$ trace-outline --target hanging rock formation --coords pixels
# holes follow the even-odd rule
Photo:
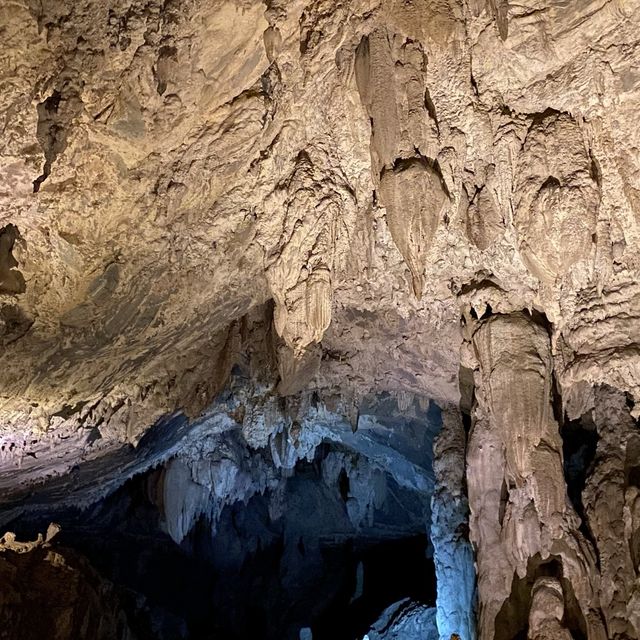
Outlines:
[[[600,196],[598,167],[585,146],[583,134],[576,122],[567,114],[549,113],[535,119],[528,130],[516,168],[516,181],[514,187],[514,222],[519,235],[520,249],[530,271],[543,282],[553,282],[579,260],[586,260],[590,255],[595,234]]]

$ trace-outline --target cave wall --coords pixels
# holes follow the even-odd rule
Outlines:
[[[136,640],[136,636],[130,628],[125,611],[113,585],[100,576],[82,554],[72,549],[61,547],[39,546],[31,548],[10,544],[8,549],[1,541],[0,546],[0,576],[2,583],[0,598],[0,622],[2,626],[2,637],[8,640],[34,640],[45,637],[54,640],[66,640],[72,638],[95,638],[101,640]]]

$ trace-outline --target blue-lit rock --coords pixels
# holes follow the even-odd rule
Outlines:
[[[440,640],[449,640],[455,633],[462,640],[476,640],[475,621],[476,580],[473,550],[468,538],[468,525],[469,511],[467,499],[463,492],[465,437],[462,421],[458,410],[450,409],[443,412],[443,429],[434,443],[436,488],[431,501],[432,514],[431,541],[433,545],[437,582],[437,623]]]
[[[72,543],[82,545],[91,561],[113,558],[106,575],[119,585],[122,580],[139,595],[143,627],[182,630],[211,614],[235,637],[296,640],[303,628],[330,638],[331,625],[342,616],[351,638],[361,637],[388,604],[409,598],[410,604],[394,610],[394,630],[380,637],[435,640],[435,575],[429,535],[434,477],[433,441],[441,426],[440,410],[432,402],[404,398],[402,404],[388,394],[363,401],[355,433],[353,420],[337,405],[330,410],[319,400],[288,406],[263,389],[248,389],[240,383],[218,399],[205,416],[191,422],[178,415],[163,421],[141,441],[135,453],[125,447],[99,462],[82,463],[70,478],[54,480],[1,516],[7,523],[28,518],[35,523],[59,521]],[[154,604],[161,579],[147,577],[164,571],[167,562],[177,578],[168,579],[166,588],[172,599],[185,600],[177,611]],[[187,638],[188,634],[161,631],[152,636],[163,640]],[[102,483],[91,482],[100,471]],[[376,626],[371,634],[385,631]]]
[[[412,602],[409,598],[388,606],[362,640],[437,640],[438,634],[435,618],[435,608]]]

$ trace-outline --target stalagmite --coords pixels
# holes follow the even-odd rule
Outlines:
[[[560,582],[557,578],[544,577],[536,579],[532,587],[531,606],[529,617],[529,630],[527,636],[529,640],[572,640],[573,636],[563,624],[565,610],[564,595]]]

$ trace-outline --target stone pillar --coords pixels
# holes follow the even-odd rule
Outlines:
[[[633,515],[638,489],[635,485],[634,468],[640,469],[640,432],[629,412],[624,394],[608,387],[598,387],[595,392],[595,404],[593,414],[599,438],[594,465],[583,492],[583,500],[590,530],[595,540],[599,553],[601,577],[600,588],[600,602],[610,638],[640,638],[640,620],[639,601],[633,598],[633,594],[640,595],[640,581],[636,573],[633,544],[634,535],[640,535],[640,522],[633,523]]]
[[[462,640],[472,640],[476,639],[475,618],[476,583],[473,550],[468,539],[468,502],[464,492],[465,447],[466,441],[461,414],[457,408],[444,409],[442,430],[434,442],[434,469],[436,480],[436,488],[431,501],[432,516],[431,531],[437,584],[436,619],[440,640],[450,640],[453,636]]]
[[[480,640],[509,640],[528,627],[528,619],[534,597],[531,586],[540,576],[562,579],[564,605],[573,624],[591,640],[607,638],[600,620],[598,597],[598,575],[593,549],[579,531],[580,521],[567,496],[562,460],[562,443],[552,406],[552,360],[548,332],[525,313],[493,316],[477,324],[471,340],[477,362],[475,422],[470,439],[467,460],[467,478],[470,509],[470,536],[477,552]]]

